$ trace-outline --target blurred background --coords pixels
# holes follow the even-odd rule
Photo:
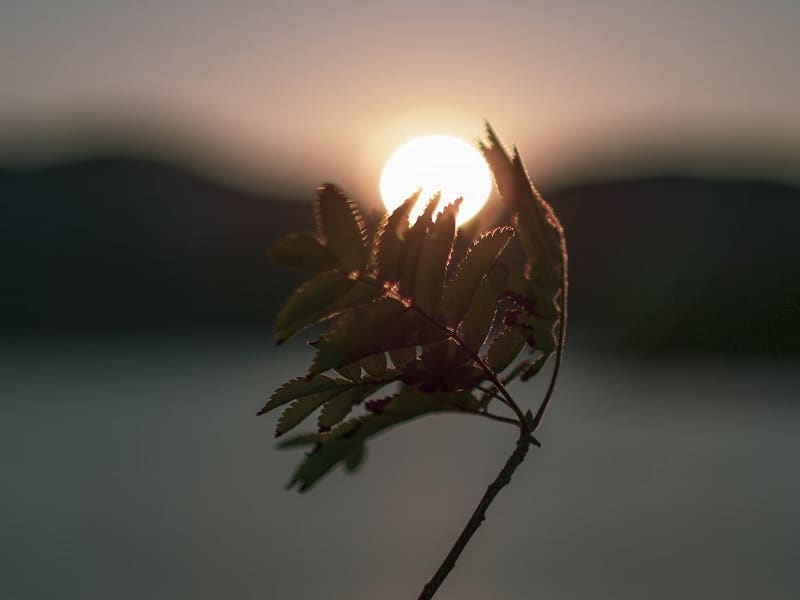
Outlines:
[[[380,438],[356,478],[335,472],[306,496],[282,490],[300,455],[272,450],[274,417],[254,417],[267,395],[284,380],[303,373],[312,355],[302,340],[278,351],[272,344],[272,320],[300,277],[270,265],[265,248],[285,232],[311,228],[314,187],[324,180],[339,183],[369,216],[379,212],[378,176],[392,149],[415,135],[445,133],[475,140],[487,118],[507,144],[517,144],[534,181],[562,219],[570,245],[571,307],[567,360],[538,449],[499,499],[437,598],[790,598],[800,593],[800,483],[795,464],[800,452],[800,40],[800,4],[788,0],[663,2],[326,2],[13,0],[0,6],[0,596],[6,598],[416,598],[514,444],[507,430],[457,417],[431,417]],[[525,405],[536,406],[542,385],[513,388]],[[478,223],[489,223],[494,198]]]

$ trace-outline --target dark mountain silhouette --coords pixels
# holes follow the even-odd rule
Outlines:
[[[0,262],[3,292],[0,298],[0,330],[17,334],[117,330],[240,329],[268,331],[281,302],[302,277],[271,266],[265,252],[270,242],[286,232],[314,227],[308,198],[291,198],[280,192],[260,197],[228,188],[166,165],[137,160],[109,159],[88,161],[34,170],[0,171]],[[800,219],[800,188],[763,182],[722,182],[673,177],[585,185],[546,194],[564,222],[570,244],[572,331],[586,341],[611,349],[762,353],[800,353],[800,237],[795,233]]]

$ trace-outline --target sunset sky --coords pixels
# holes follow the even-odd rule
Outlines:
[[[414,135],[439,132],[476,138],[486,117],[508,143],[518,143],[533,175],[551,181],[594,170],[614,172],[655,164],[676,170],[800,179],[800,3],[793,0],[739,1],[686,1],[440,2],[268,1],[221,2],[203,1],[13,0],[0,8],[0,163],[36,163],[118,147],[169,157],[250,183],[280,182],[299,187],[330,179],[359,194],[375,194],[380,166],[393,148]]]

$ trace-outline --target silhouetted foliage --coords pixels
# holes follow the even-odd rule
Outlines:
[[[514,223],[485,232],[457,259],[453,257],[458,200],[434,215],[440,197],[430,198],[422,215],[411,225],[407,217],[420,198],[418,192],[385,218],[370,237],[356,205],[331,183],[320,187],[315,202],[317,232],[292,233],[272,245],[271,258],[283,266],[308,271],[313,275],[292,294],[277,317],[276,338],[279,344],[310,326],[329,320],[331,326],[312,344],[317,351],[305,376],[288,382],[274,393],[259,414],[283,407],[275,435],[285,435],[318,410],[317,430],[287,439],[280,444],[281,448],[310,447],[310,451],[289,482],[305,491],[340,462],[350,471],[360,466],[368,439],[385,429],[427,414],[456,411],[487,415],[494,402],[505,401],[496,385],[503,374],[502,385],[537,374],[558,346],[555,330],[561,314],[563,250],[561,228],[549,207],[533,191],[518,155],[508,156],[490,128],[488,143],[480,147],[493,171],[501,195],[513,207]],[[523,271],[504,261],[504,251],[514,238],[520,242],[527,260]],[[359,405],[365,407],[361,415],[348,416]]]

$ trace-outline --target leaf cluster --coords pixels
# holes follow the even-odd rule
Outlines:
[[[505,402],[499,388],[516,378],[526,379],[538,373],[558,345],[553,330],[559,318],[560,279],[552,277],[559,268],[550,235],[541,233],[548,220],[537,207],[515,211],[514,223],[489,230],[472,243],[462,257],[453,256],[459,200],[437,211],[439,196],[429,199],[423,212],[412,225],[408,216],[420,198],[418,192],[385,217],[374,232],[369,232],[356,205],[331,183],[319,189],[315,199],[316,231],[292,233],[273,244],[270,256],[280,265],[309,272],[309,279],[292,293],[277,317],[276,338],[278,345],[314,324],[327,323],[327,330],[312,343],[315,353],[307,373],[276,389],[258,415],[282,408],[275,435],[282,436],[316,413],[316,430],[289,438],[278,445],[283,448],[306,447],[309,451],[288,484],[307,490],[339,463],[351,472],[362,463],[367,441],[382,431],[420,416],[445,412],[464,412],[487,416],[491,405]],[[499,183],[515,178],[515,162],[507,157],[490,129],[490,143],[482,147]],[[520,240],[527,259],[526,269],[516,268],[506,260],[506,248],[515,239]]]

